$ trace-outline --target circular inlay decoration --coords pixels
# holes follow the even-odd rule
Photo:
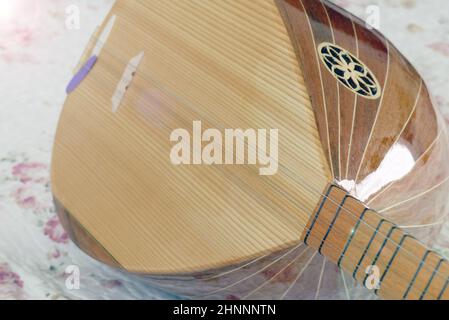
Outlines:
[[[330,73],[341,83],[350,90],[359,95],[368,99],[378,99],[381,95],[381,86],[376,78],[369,68],[348,51],[334,44],[328,43],[321,43],[318,48],[318,51],[322,61]]]

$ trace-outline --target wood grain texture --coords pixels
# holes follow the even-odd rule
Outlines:
[[[406,135],[415,141],[410,148],[414,155],[426,149],[438,134],[436,119],[425,84],[416,71],[391,43],[376,31],[367,29],[364,22],[325,1],[305,0],[279,0],[278,2],[298,53],[311,96],[322,141],[327,150],[335,179],[351,181],[355,185],[361,182],[370,174],[377,170],[388,152],[401,137]],[[370,100],[355,94],[336,81],[317,55],[317,47],[326,41],[344,48],[362,62],[378,79],[382,93],[378,99]],[[421,125],[430,125],[429,130],[413,130],[417,120],[415,113],[426,109],[426,121],[420,121]],[[419,132],[420,137],[410,136],[410,129],[415,133]],[[412,125],[411,120],[416,120]]]
[[[310,94],[323,146],[336,181],[353,195],[400,224],[415,226],[427,241],[432,241],[446,217],[448,210],[443,197],[449,190],[449,171],[445,162],[449,155],[446,128],[433,104],[426,85],[417,72],[392,44],[376,30],[369,30],[364,22],[326,1],[300,0],[278,0],[278,4],[294,44]],[[363,63],[376,77],[382,90],[379,99],[367,99],[350,90],[333,77],[317,53],[320,45],[328,42],[343,48]],[[434,224],[436,228],[419,230],[419,226]],[[338,85],[338,95],[334,92]],[[341,115],[335,119],[335,114]]]
[[[270,1],[247,2],[243,1],[117,1],[110,15],[117,15],[116,23],[95,67],[77,90],[68,97],[61,117],[54,149],[52,177],[54,195],[81,225],[127,270],[140,273],[159,274],[185,273],[226,266],[285,248],[300,241],[301,233],[330,177],[317,133],[313,112],[293,47],[275,3]],[[260,177],[256,166],[175,166],[170,161],[170,134],[174,129],[183,128],[191,131],[193,120],[201,120],[204,128],[279,129],[279,171],[275,176]],[[117,113],[111,113],[111,98],[129,60],[143,50],[145,56]],[[306,180],[314,188],[307,191],[301,188]]]
[[[367,248],[373,229],[383,217],[361,204],[358,198],[394,221],[410,228],[416,234],[430,243],[438,233],[439,227],[446,220],[448,210],[445,199],[448,190],[449,170],[445,162],[448,157],[447,133],[439,115],[433,106],[425,83],[416,71],[391,43],[377,32],[367,29],[364,23],[325,1],[299,0],[280,0],[278,2],[294,43],[300,61],[307,62],[302,64],[305,79],[309,89],[323,146],[327,147],[328,161],[333,169],[334,179],[356,198],[350,198],[340,189],[335,189],[335,203],[324,200],[325,204],[314,232],[305,232],[304,237],[310,236],[309,244],[336,263],[357,222],[356,218],[365,213],[370,221],[358,231],[357,240],[359,248],[350,247],[345,257],[348,262],[341,267],[352,272],[356,265],[353,259],[357,259],[362,248]],[[379,99],[366,99],[345,87],[335,79],[329,81],[330,72],[317,54],[321,45],[328,42],[343,48],[360,60],[374,75],[379,81],[382,92]],[[385,298],[435,298],[447,298],[447,293],[441,289],[447,279],[447,272],[436,282],[432,282],[426,289],[426,283],[431,275],[425,271],[420,272],[412,291],[405,295],[404,288],[412,279],[411,273],[415,272],[417,265],[401,257],[396,266],[392,266],[379,294]],[[410,252],[428,253],[417,241],[404,238],[402,232],[392,231],[397,225],[391,222],[386,222],[380,225],[380,234],[392,233],[392,237],[396,242],[407,239],[404,245]],[[384,239],[378,239],[366,253],[369,258],[363,259],[354,274],[355,279],[363,282],[366,268],[381,249]],[[439,263],[442,258],[433,253],[427,255],[432,258],[423,262],[431,271],[442,266],[447,271],[447,262]],[[346,231],[327,234],[337,220],[347,227]],[[388,240],[384,255],[391,255],[394,250]],[[381,256],[378,262],[385,271],[387,259]],[[340,203],[347,208],[347,212],[338,207]],[[407,223],[408,219],[421,222]],[[335,84],[339,93],[335,95]],[[315,222],[312,218],[309,227]]]
[[[447,216],[446,195],[449,190],[449,141],[441,117],[434,108],[426,86],[417,72],[388,40],[345,11],[325,1],[310,0],[222,1],[215,0],[133,1],[118,0],[109,16],[117,15],[116,24],[94,68],[76,91],[67,97],[58,129],[53,156],[52,183],[59,214],[72,239],[87,253],[105,263],[136,273],[151,275],[190,275],[225,268],[298,246],[302,240],[363,282],[368,263],[377,262],[385,275],[379,295],[386,298],[400,298],[411,287],[405,298],[447,298],[445,283],[433,277],[435,270],[447,275],[447,263],[419,242],[407,236],[399,227],[412,230],[422,242],[431,244]],[[192,133],[192,122],[200,120],[204,129],[279,129],[279,172],[273,176],[260,176],[257,166],[175,166],[170,161],[170,133],[181,127]],[[142,51],[144,56],[116,113],[111,111],[111,99],[129,61]],[[415,250],[421,258],[407,259],[402,253]],[[95,43],[93,38],[82,60],[89,58]],[[328,183],[336,184],[329,189],[330,200],[325,196]],[[369,95],[363,93],[374,88],[378,90]]]
[[[364,148],[367,144],[380,106],[379,100],[369,100],[360,98],[355,94],[340,86],[333,76],[326,70],[317,53],[318,46],[324,42],[331,42],[345,48],[362,61],[373,71],[384,88],[386,78],[389,55],[386,40],[362,26],[360,22],[346,15],[326,2],[310,0],[294,0],[288,1],[280,0],[279,4],[290,30],[291,36],[301,59],[305,77],[310,92],[323,145],[328,147],[329,160],[334,170],[334,179],[355,179],[357,172],[357,166],[362,160]],[[344,170],[344,176],[339,172]],[[342,130],[343,125],[348,126]]]
[[[82,250],[90,256],[95,259],[110,266],[117,268],[122,268],[120,265],[110,253],[78,222],[74,218],[60,202],[56,199],[54,199],[57,214],[62,225],[67,232],[74,243]]]
[[[446,285],[449,281],[449,262],[407,233],[394,223],[385,219],[374,211],[367,208],[363,203],[351,196],[344,190],[335,186],[330,186],[318,207],[316,213],[308,225],[310,231],[304,234],[304,241],[351,275],[362,284],[369,286],[367,272],[371,266],[378,267],[380,279],[377,289],[371,288],[379,296],[386,299],[409,299],[413,300],[424,299],[449,299],[449,289]]]

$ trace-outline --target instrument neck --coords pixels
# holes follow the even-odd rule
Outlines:
[[[314,248],[352,276],[359,282],[382,298],[387,299],[449,299],[449,262],[441,256],[427,247],[412,236],[406,233],[399,227],[386,219],[376,212],[367,208],[363,203],[352,197],[344,190],[332,184],[321,200],[315,214],[311,218],[303,237],[306,244]]]

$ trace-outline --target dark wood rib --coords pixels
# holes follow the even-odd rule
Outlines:
[[[117,261],[84,227],[76,220],[59,200],[54,197],[54,202],[57,213],[61,223],[73,242],[83,251],[91,257],[112,267],[123,269]]]
[[[357,175],[358,169],[362,160],[366,146],[369,142],[371,133],[377,121],[378,113],[384,102],[382,98],[374,100],[368,100],[362,97],[358,97],[357,101],[356,112],[354,127],[352,138],[352,142],[349,159],[349,170],[346,178],[350,180],[355,180]],[[390,58],[389,45],[386,40],[380,38],[369,30],[358,21],[354,21],[359,47],[359,59],[370,68],[380,82],[381,88],[384,91],[387,84],[388,73],[390,68]],[[350,104],[349,106],[341,106],[343,107],[353,108]]]
[[[398,144],[408,147],[415,161],[414,167],[405,177],[389,184],[369,199],[368,203],[381,211],[390,208],[395,210],[388,210],[390,215],[400,218],[407,216],[407,211],[412,207],[416,215],[428,216],[429,220],[422,223],[431,223],[442,220],[442,215],[445,211],[445,195],[449,190],[449,183],[445,182],[449,176],[449,167],[441,161],[449,154],[448,147],[449,141],[443,124],[439,118],[432,105],[427,89],[423,86],[422,98],[409,122],[398,140]],[[417,196],[433,189],[435,190],[417,198]],[[433,215],[428,215],[427,212],[433,212]],[[406,201],[414,197],[414,201]]]
[[[369,174],[377,169],[387,153],[398,138],[416,106],[417,103],[422,103],[421,94],[423,92],[422,80],[411,65],[405,61],[397,50],[392,46],[390,46],[389,79],[383,90],[383,96],[380,100],[379,113],[375,124],[372,128],[371,139],[365,143],[365,153],[362,157],[362,162],[357,163],[359,167],[356,174],[356,182],[362,181]],[[433,132],[433,138],[437,134]]]
[[[340,118],[339,127],[340,127],[339,138],[339,149],[340,155],[339,168],[339,176],[335,176],[341,180],[346,178],[349,158],[349,148],[352,143],[351,139],[352,135],[352,128],[357,102],[357,95],[356,95],[339,84],[338,90]],[[341,13],[335,10],[327,10],[334,31],[335,43],[338,43],[342,47],[353,53],[357,57],[359,56],[358,39],[357,40],[355,25],[353,21],[344,17]]]
[[[369,176],[373,185],[383,183],[385,172],[379,172],[380,166],[393,147],[400,147],[416,161],[415,166],[402,177],[392,177],[391,183],[383,188],[390,189],[376,198],[376,194],[382,190],[364,190],[372,193],[370,207],[380,210],[397,222],[418,221],[424,224],[440,219],[447,210],[443,196],[449,187],[449,174],[447,166],[442,166],[441,161],[449,156],[446,133],[432,105],[426,85],[417,72],[395,47],[378,32],[366,28],[365,23],[326,1],[298,0],[278,0],[277,2],[295,47],[309,91],[325,154],[329,151],[336,181],[348,179],[357,187]],[[380,293],[385,298],[401,298],[400,292],[407,284],[390,270],[393,264],[398,268],[395,251],[401,264],[406,264],[406,257],[390,242],[371,234],[369,230],[379,228],[380,234],[388,234],[398,243],[402,240],[411,252],[418,242],[400,231],[398,226],[390,222],[338,188],[328,190],[335,201],[325,201],[313,218],[313,231],[305,235],[308,244],[347,270],[355,268],[354,275],[358,281],[363,281],[366,264],[376,262],[385,269],[385,283]],[[324,64],[316,58],[317,47],[323,42],[328,42],[332,33],[333,44],[345,49],[367,66],[379,82],[383,94],[377,99],[370,99],[356,94],[341,84],[337,95],[333,93],[337,78],[328,80],[329,69],[317,67],[316,62]],[[428,279],[441,260],[431,254],[425,271],[416,272],[414,263],[407,262],[407,276],[417,273],[417,284],[412,285],[413,293],[404,298],[416,299],[437,298],[443,282],[439,279],[438,285]],[[360,252],[351,247],[343,248],[340,235],[333,231],[336,225],[346,225],[348,239],[357,222],[347,214],[342,214],[340,206],[370,220],[369,227],[363,226],[356,242],[365,243],[365,257],[361,258],[359,267],[356,261],[349,261]],[[431,240],[440,228],[436,226],[426,230],[422,239]],[[340,244],[346,253],[346,265],[335,246]],[[444,261],[443,268],[447,274],[449,264]],[[339,145],[339,152],[335,151],[334,143]],[[441,296],[447,298],[447,292],[443,290]],[[324,18],[323,9],[328,17],[327,23]],[[336,132],[340,134],[337,141],[334,136]],[[338,110],[339,119],[333,118]],[[332,248],[328,247],[326,243],[333,243]],[[428,249],[422,248],[424,254]]]
[[[338,84],[333,77],[325,68],[319,59],[313,59],[315,63],[311,63],[311,69],[313,68],[320,73],[322,91],[318,93],[322,95],[327,116],[327,129],[329,136],[330,160],[334,177],[340,177],[339,152],[339,97]],[[325,7],[319,1],[311,0],[302,0],[303,6],[306,15],[314,18],[309,20],[311,28],[310,36],[314,35],[314,40],[310,44],[314,44],[314,50],[316,56],[316,49],[319,44],[324,42],[335,43],[333,28]]]
[[[307,77],[306,85],[308,88],[322,88],[323,79],[321,75],[326,73],[321,71],[321,67],[319,59],[315,49],[315,40],[312,33],[311,26],[311,22],[304,13],[304,9],[299,1],[294,1],[276,0],[279,6],[280,12],[284,19],[287,29],[291,35],[301,34],[302,38],[291,36],[292,43],[299,57],[308,56],[308,59],[298,59],[300,65],[303,71],[307,74],[314,74],[314,77]],[[317,89],[313,91],[309,91],[316,119],[320,119],[317,123],[319,133],[321,140],[324,153],[328,158],[329,166],[332,166],[328,126],[328,120],[326,108],[326,102],[324,94],[321,89]],[[290,10],[295,7],[298,10]]]
[[[383,88],[385,84],[389,57],[387,43],[385,39],[365,28],[361,21],[352,18],[344,11],[331,5],[327,2],[311,0],[278,0],[280,10],[289,28],[291,38],[296,45],[298,59],[301,63],[311,97],[324,150],[331,149],[331,162],[334,168],[334,178],[356,178],[359,163],[361,163],[364,151],[369,139],[382,99],[370,100],[359,97],[354,93],[345,88],[339,88],[338,83],[326,69],[321,67],[322,62],[316,59],[316,46],[323,42],[329,42],[337,44],[361,59],[376,76]],[[330,137],[329,144],[327,138],[327,129]],[[356,125],[352,127],[353,119]],[[309,20],[312,28],[307,24]]]
[[[418,73],[388,41],[376,31],[367,29],[364,22],[350,15],[343,10],[325,1],[307,0],[277,0],[281,12],[288,27],[292,40],[296,45],[298,59],[301,63],[313,104],[323,146],[326,154],[330,154],[334,175],[337,180],[347,179],[359,182],[377,169],[388,152],[401,136],[410,141],[412,151],[417,154],[428,148],[437,135],[436,126],[431,126],[428,131],[420,129],[424,122],[418,124],[414,112],[426,109],[426,119],[431,123],[437,123],[434,114],[426,87]],[[382,89],[382,96],[377,99],[368,99],[359,96],[338,83],[325,68],[319,65],[323,63],[316,58],[317,46],[323,42],[331,42],[345,49],[358,58],[369,68],[378,80]]]
[[[416,160],[414,166],[406,176],[399,180],[395,181],[388,185],[377,194],[368,203],[379,210],[383,210],[405,200],[413,197],[443,182],[449,175],[449,171],[446,165],[442,165],[441,158],[448,155],[446,141],[444,132],[442,132],[431,145],[429,149],[424,151]],[[417,203],[415,212],[419,215],[421,206],[428,206],[424,201],[422,204]],[[447,186],[443,186],[443,191],[447,190]],[[435,198],[431,203],[437,203]],[[434,213],[439,211],[432,210]]]

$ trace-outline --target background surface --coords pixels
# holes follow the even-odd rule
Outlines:
[[[58,220],[52,204],[49,176],[52,145],[58,119],[65,97],[65,88],[94,29],[103,19],[112,5],[114,0],[0,0],[0,238],[0,299],[53,299],[118,298],[122,299],[143,298],[168,298],[172,296],[156,290],[132,277],[110,269],[92,260],[77,249],[69,240]],[[380,10],[380,29],[416,67],[426,81],[449,125],[449,0],[339,0],[334,2],[362,18],[366,18],[368,5],[378,5]],[[65,269],[70,265],[80,266],[81,290],[67,290]],[[80,10],[80,28],[74,30],[66,27],[66,8],[74,5]],[[438,242],[439,250],[449,254],[449,225],[446,225]]]

